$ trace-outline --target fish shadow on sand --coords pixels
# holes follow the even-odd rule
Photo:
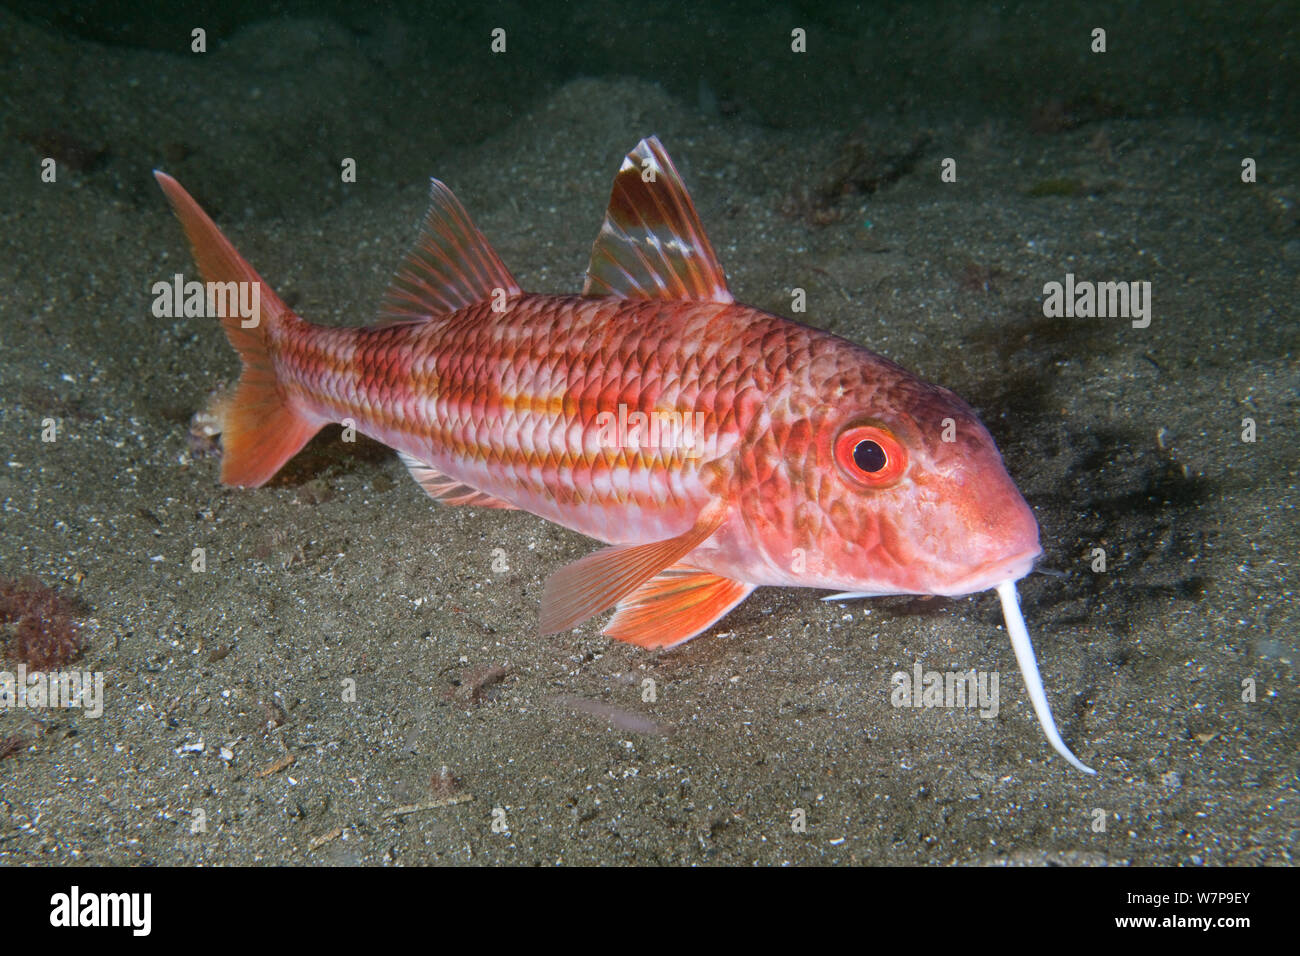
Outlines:
[[[1154,446],[1149,435],[1094,420],[1075,420],[1060,413],[1061,400],[1045,377],[1006,374],[972,385],[966,396],[990,425],[1003,451],[1010,474],[1015,475],[1039,519],[1044,555],[1037,565],[1051,578],[1033,574],[1029,601],[1040,614],[1040,627],[1087,626],[1124,639],[1155,612],[1152,604],[1201,600],[1206,592],[1212,552],[1206,549],[1218,534],[1218,517],[1212,506],[1218,496],[1216,482],[1188,470],[1169,453]],[[1105,571],[1096,571],[1097,549],[1105,551]],[[1118,661],[1126,654],[1120,646],[1104,653]]]
[[[267,487],[297,487],[331,474],[344,473],[386,463],[397,458],[390,448],[357,432],[352,441],[343,441],[343,427],[331,424],[323,429],[267,483]]]
[[[900,597],[887,597],[876,599],[870,604],[871,610],[881,612],[885,618],[930,618],[943,617],[954,613],[954,609],[959,609],[970,602],[970,596],[955,598],[939,596],[904,596]]]
[[[1207,547],[1218,534],[1218,519],[1208,504],[1215,498],[1215,482],[1188,472],[1162,452],[1144,449],[1134,436],[1099,430],[1077,434],[1069,440],[1076,453],[1062,488],[1028,495],[1048,517],[1045,523],[1058,542],[1047,550],[1057,566],[1072,572],[1044,600],[1053,606],[1104,599],[1109,611],[1104,617],[1113,631],[1126,631],[1145,604],[1168,599],[1198,601],[1204,596],[1209,572]],[[1058,623],[1097,622],[1085,606],[1072,615],[1060,617]],[[1097,548],[1106,551],[1106,572],[1093,571]]]
[[[1049,369],[1057,363],[1085,356],[1093,360],[1126,351],[1130,347],[1116,331],[1117,326],[1097,321],[1069,321],[1043,315],[1042,306],[1037,299],[1029,298],[1010,302],[994,321],[972,324],[962,332],[963,348],[977,348],[992,357],[1003,369],[1004,374],[1014,377],[1017,368],[1023,370],[1025,354],[1032,355],[1038,368]],[[957,386],[949,380],[951,388]]]

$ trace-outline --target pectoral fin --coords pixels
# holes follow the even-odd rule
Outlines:
[[[540,631],[545,634],[565,631],[617,603],[656,575],[678,562],[712,535],[726,521],[726,509],[720,503],[706,507],[692,528],[678,536],[649,544],[608,547],[587,556],[557,571],[547,579],[542,597]]]
[[[755,589],[752,585],[689,567],[675,566],[667,569],[645,583],[618,603],[617,612],[602,634],[649,649],[668,648],[684,642],[706,630],[747,597]]]

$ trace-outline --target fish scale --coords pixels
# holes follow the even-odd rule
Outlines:
[[[595,507],[633,504],[647,511],[672,504],[688,519],[712,493],[700,466],[717,457],[716,450],[744,430],[732,400],[746,380],[750,389],[771,391],[779,386],[770,375],[759,381],[751,310],[703,305],[683,316],[651,348],[635,330],[658,317],[659,304],[523,294],[500,313],[481,303],[435,321],[366,329],[331,329],[300,320],[283,327],[271,350],[279,381],[298,412],[323,424],[351,417],[359,431],[438,467],[443,473],[578,531],[602,537],[612,528]],[[690,457],[676,447],[603,448],[598,445],[598,415],[623,405],[630,412],[702,411],[705,426]],[[721,410],[702,400],[698,340],[705,330],[718,341],[708,362],[710,391]],[[614,539],[638,540],[634,532],[624,527]],[[734,312],[731,336],[719,313]],[[649,532],[663,531],[660,514]],[[650,367],[650,374],[631,375],[632,369]],[[432,374],[414,375],[415,368],[432,369]]]
[[[197,264],[209,282],[250,284],[261,293],[253,323],[238,315],[219,316],[244,365],[237,388],[216,409],[223,442],[222,482],[249,487],[264,484],[325,424],[342,421],[397,450],[416,481],[440,503],[525,510],[610,545],[556,571],[544,584],[539,631],[562,632],[612,607],[604,634],[648,648],[670,648],[707,630],[761,585],[831,588],[842,598],[896,594],[962,595],[996,588],[1033,708],[1052,747],[1074,766],[1091,773],[1062,743],[1045,696],[1014,585],[1041,553],[1036,520],[1007,473],[992,437],[964,401],[867,349],[829,333],[735,302],[680,175],[657,139],[649,138],[624,158],[590,260],[582,296],[524,293],[450,190],[435,179],[421,232],[380,305],[380,325],[345,330],[314,325],[290,311],[174,179],[156,174],[191,242]],[[649,427],[663,413],[693,427],[656,435]]]

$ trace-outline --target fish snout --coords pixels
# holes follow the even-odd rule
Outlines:
[[[971,522],[969,542],[966,552],[969,570],[955,582],[961,593],[969,593],[990,588],[1005,580],[1017,580],[1029,572],[1042,551],[1039,540],[1039,527],[1033,512],[1008,478],[1004,485],[982,495],[979,509]]]

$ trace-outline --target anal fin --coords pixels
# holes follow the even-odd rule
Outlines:
[[[517,510],[517,506],[451,478],[424,462],[403,452],[399,452],[399,457],[417,483],[437,502],[447,505],[470,505],[495,509]]]
[[[674,565],[645,583],[618,603],[617,612],[602,633],[610,637],[649,649],[673,647],[699,635],[723,617],[751,593],[756,586],[693,568]]]

